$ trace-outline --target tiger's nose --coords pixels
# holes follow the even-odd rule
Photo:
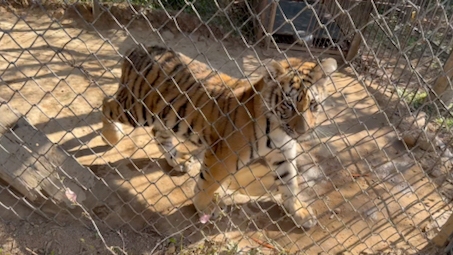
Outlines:
[[[307,132],[308,128],[307,126],[308,126],[307,124],[302,122],[303,123],[299,123],[299,126],[298,124],[295,131],[300,135],[301,135]]]
[[[302,115],[301,118],[298,119],[298,124],[297,122],[295,131],[300,135],[306,133],[309,129],[314,127],[315,123],[314,117],[312,113],[308,111]]]

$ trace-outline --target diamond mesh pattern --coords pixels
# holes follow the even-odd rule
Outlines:
[[[0,241],[0,251],[8,253],[59,254],[109,253],[118,254],[279,254],[439,254],[451,250],[450,235],[453,231],[450,220],[453,195],[451,129],[453,125],[452,104],[452,21],[453,5],[448,1],[366,1],[336,0],[332,1],[176,0],[82,2],[64,1],[4,1],[0,2],[0,189]],[[327,93],[317,125],[309,140],[298,143],[297,176],[302,192],[298,196],[312,208],[319,224],[308,230],[296,225],[293,217],[283,205],[282,197],[261,183],[242,183],[246,176],[256,179],[274,178],[271,172],[260,174],[250,171],[257,167],[269,167],[260,161],[234,174],[217,192],[216,202],[225,208],[220,218],[203,225],[192,204],[199,171],[195,168],[187,173],[180,173],[167,164],[149,127],[123,127],[121,141],[114,146],[107,145],[101,138],[102,101],[106,97],[113,97],[120,86],[121,64],[129,48],[152,45],[169,47],[207,65],[210,69],[253,82],[260,78],[262,68],[270,59],[281,60],[294,57],[318,63],[329,56],[338,61],[338,70],[328,78]],[[174,139],[178,144],[190,151],[185,141]],[[194,101],[186,94],[181,94],[180,100]],[[198,111],[207,121],[209,113]],[[256,195],[258,189],[266,190],[265,194]],[[231,113],[222,113],[232,122]],[[228,147],[232,154],[239,153]]]

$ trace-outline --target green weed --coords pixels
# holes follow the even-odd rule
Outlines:
[[[406,90],[401,89],[397,89],[398,96],[402,98],[409,106],[416,110],[420,108],[424,103],[427,96],[427,93],[425,92],[412,92],[414,91],[409,92]]]
[[[439,117],[434,120],[435,122],[436,123],[442,127],[445,128],[449,129],[453,127],[453,118],[449,117],[445,118],[446,117]]]

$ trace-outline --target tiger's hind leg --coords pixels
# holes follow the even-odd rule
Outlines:
[[[317,221],[310,207],[306,203],[301,201],[298,197],[301,191],[297,181],[297,177],[298,173],[295,161],[281,160],[282,161],[273,160],[269,162],[271,166],[275,167],[274,171],[275,175],[275,181],[279,183],[278,192],[281,193],[284,207],[286,208],[293,218],[297,224],[302,226],[306,229],[309,229],[315,225],[316,225]]]
[[[204,161],[206,165],[197,178],[197,185],[195,188],[195,195],[192,201],[200,216],[200,222],[205,223],[209,220],[217,218],[222,208],[223,203],[221,202],[220,198],[216,199],[215,193],[222,184],[227,181],[230,174],[229,169],[235,169],[235,160],[229,159],[219,162],[216,157],[209,152],[206,152],[207,156]]]
[[[180,149],[185,145],[181,143],[173,144],[173,138],[172,134],[168,131],[162,131],[153,129],[154,136],[157,142],[159,149],[164,156],[168,164],[178,171],[181,172],[190,172],[194,167],[195,169],[198,162],[199,164],[199,158],[189,152],[184,152]]]

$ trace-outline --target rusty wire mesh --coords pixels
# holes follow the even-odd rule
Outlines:
[[[7,253],[72,254],[112,253],[117,254],[272,254],[285,253],[316,254],[442,254],[446,246],[433,241],[450,217],[453,194],[452,176],[451,129],[453,122],[451,107],[452,19],[453,5],[448,1],[259,1],[255,0],[225,1],[198,0],[105,2],[37,1],[3,1],[0,8],[0,203],[0,250]],[[219,199],[226,204],[224,216],[210,224],[201,224],[191,202],[198,170],[178,174],[165,161],[147,127],[124,127],[124,137],[113,149],[101,140],[101,106],[104,98],[115,94],[119,86],[125,52],[138,45],[159,45],[172,48],[234,77],[256,78],[252,72],[267,59],[300,58],[311,62],[334,56],[338,61],[338,70],[329,78],[328,95],[312,139],[300,143],[300,154],[297,160],[302,196],[317,216],[318,224],[309,230],[297,226],[274,195],[252,197],[221,187]]]

